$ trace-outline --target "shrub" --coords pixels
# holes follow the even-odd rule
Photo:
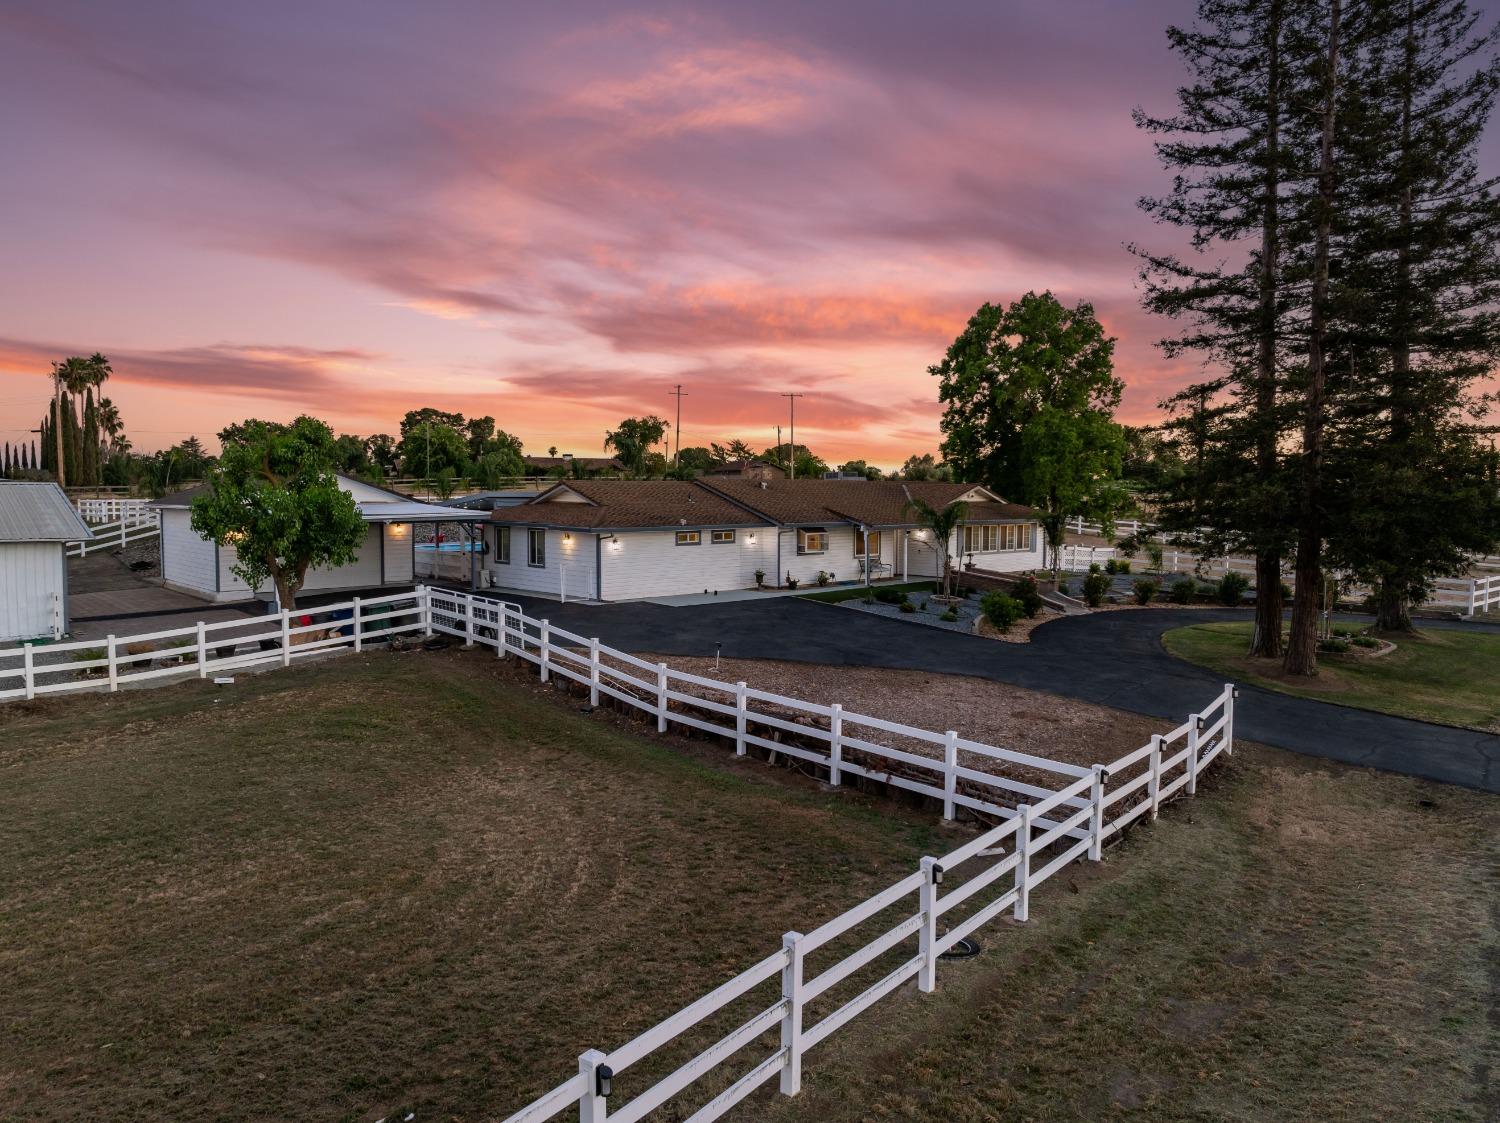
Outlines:
[[[1090,607],[1099,607],[1103,604],[1105,596],[1110,588],[1111,582],[1107,576],[1101,573],[1090,573],[1083,582],[1083,598]]]
[[[1226,606],[1233,607],[1238,606],[1241,602],[1243,595],[1250,585],[1247,576],[1234,571],[1228,571],[1221,578],[1216,588],[1216,594],[1220,603]]]
[[[1293,597],[1293,591],[1290,585],[1285,582],[1280,582],[1280,588],[1281,596],[1284,603],[1292,601]]]
[[[1126,575],[1131,572],[1131,563],[1127,560],[1119,560],[1116,564],[1116,573]]]
[[[950,608],[941,615],[940,619],[945,622],[957,622],[959,618],[957,610]]]
[[[1196,591],[1196,582],[1189,578],[1183,578],[1173,583],[1171,587],[1171,600],[1180,605],[1186,605],[1193,602]]]
[[[1159,588],[1157,581],[1146,578],[1140,578],[1133,583],[1133,587],[1136,603],[1143,606],[1148,605],[1155,596]]]
[[[1035,617],[1043,607],[1044,603],[1035,578],[1028,576],[1022,578],[1017,582],[1012,591],[1013,598],[1019,602],[1026,617]]]
[[[1021,601],[998,590],[986,594],[981,603],[981,609],[986,619],[1000,631],[1005,631],[1025,613],[1025,607]]]
[[[1347,653],[1350,648],[1350,641],[1344,638],[1336,636],[1318,641],[1318,649],[1321,653],[1338,654]]]
[[[1069,592],[1070,588],[1069,582],[1065,579],[1059,578],[1057,585],[1057,590],[1060,595],[1067,596],[1071,594]]]
[[[899,611],[903,613],[915,613],[917,610],[917,606],[908,600],[902,600],[899,605]]]
[[[833,580],[833,574],[819,569],[815,579],[818,587],[826,587]]]
[[[907,600],[907,594],[903,591],[882,586],[874,591],[874,599],[884,604],[901,604]]]
[[[1113,575],[1117,573],[1117,561],[1112,557],[1105,562],[1103,572],[1109,575]],[[1093,567],[1090,568],[1092,572]]]
[[[1102,572],[1101,567],[1098,563],[1091,563],[1088,570],[1088,574],[1097,574]]]
[[[1367,635],[1360,635],[1352,638],[1351,643],[1355,646],[1363,648],[1377,648],[1381,642],[1374,637]]]
[[[1146,550],[1152,571],[1159,574],[1163,571],[1164,559],[1164,546],[1159,542],[1154,540],[1147,543]]]

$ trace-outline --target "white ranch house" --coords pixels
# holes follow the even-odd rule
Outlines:
[[[352,496],[366,525],[365,539],[352,561],[340,567],[309,569],[303,591],[311,593],[409,589],[415,582],[415,524],[471,524],[483,522],[489,513],[424,503],[362,481],[338,475],[339,486]],[[274,597],[274,588],[253,589],[231,571],[237,560],[233,546],[221,547],[190,528],[191,502],[209,488],[206,484],[167,496],[151,505],[160,515],[161,578],[165,586],[215,602],[237,601],[260,595]]]
[[[60,639],[69,629],[67,551],[71,544],[92,541],[94,536],[56,484],[46,482],[0,481],[0,641],[45,638]]]
[[[954,483],[810,479],[712,479],[687,481],[567,480],[523,504],[493,511],[483,537],[488,584],[503,589],[598,601],[618,601],[742,590],[754,587],[759,569],[767,586],[784,586],[790,576],[803,587],[813,587],[821,570],[840,583],[863,581],[867,564],[873,580],[933,577],[939,573],[939,552],[910,504],[917,498],[939,509],[956,502],[966,503],[966,520],[949,544],[952,565],[1012,573],[1042,566],[1044,538],[1034,509],[1005,502],[984,487]]]

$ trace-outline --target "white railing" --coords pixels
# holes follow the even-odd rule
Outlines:
[[[934,991],[939,958],[1006,910],[1026,922],[1032,891],[1076,860],[1100,860],[1103,844],[1177,794],[1194,795],[1202,770],[1233,747],[1235,688],[1229,684],[1200,714],[1110,764],[1081,767],[925,729],[671,669],[525,615],[516,604],[420,586],[411,593],[348,601],[298,612],[106,639],[0,650],[0,700],[131,684],[176,676],[208,677],[220,671],[293,660],[321,652],[354,650],[407,633],[445,633],[534,663],[542,680],[570,681],[587,689],[592,706],[607,695],[652,717],[660,733],[673,724],[727,738],[742,756],[752,747],[818,766],[835,787],[854,775],[940,800],[946,820],[963,807],[1000,823],[941,858],[924,858],[916,872],[807,933],[786,933],[780,950],[610,1053],[586,1050],[574,1075],[514,1115],[506,1123],[538,1123],[576,1106],[580,1120],[634,1123],[774,1031],[780,1039],[689,1117],[701,1123],[717,1118],[775,1076],[784,1095],[798,1092],[804,1054],[913,977],[922,993]],[[708,1047],[612,1109],[609,1101],[620,1075],[736,1002],[773,983],[778,987],[767,1004]],[[896,907],[900,919],[881,921],[876,935],[855,934]]]
[[[0,701],[33,698],[46,695],[127,686],[161,679],[188,676],[206,678],[224,671],[276,663],[284,666],[312,654],[336,650],[360,651],[365,646],[415,631],[428,634],[426,590],[351,601],[242,620],[232,620],[138,634],[94,640],[0,648]]]
[[[90,527],[95,537],[91,540],[72,543],[67,548],[67,555],[71,557],[83,557],[93,553],[120,548],[132,543],[159,537],[160,529],[156,510],[148,511],[149,520],[138,520],[133,517],[123,517],[114,522]]]
[[[132,524],[155,523],[156,513],[145,499],[118,497],[101,498],[83,498],[76,501],[76,508],[80,516],[88,523],[125,522]]]
[[[654,718],[658,733],[676,725],[732,740],[737,756],[754,747],[817,766],[835,787],[852,775],[930,796],[950,820],[961,806],[1001,822],[942,858],[924,858],[916,872],[807,933],[787,932],[778,951],[610,1053],[592,1049],[580,1054],[577,1072],[505,1121],[539,1123],[576,1108],[580,1121],[630,1123],[645,1117],[764,1037],[778,1035],[721,1082],[731,1081],[686,1118],[702,1123],[719,1117],[774,1077],[784,1095],[798,1093],[804,1054],[913,977],[923,993],[935,990],[938,959],[1006,910],[1025,922],[1032,891],[1076,860],[1100,860],[1103,844],[1177,794],[1193,795],[1203,770],[1233,745],[1235,689],[1229,684],[1202,712],[1109,765],[1083,767],[967,740],[954,731],[941,733],[671,669],[524,615],[517,607],[459,592],[430,589],[430,627],[532,662],[543,681],[562,679],[588,689],[591,706],[609,696]],[[621,1099],[615,1085],[627,1070],[765,987],[771,990],[752,1015],[685,1062]],[[900,911],[873,935],[852,935],[892,908]],[[932,756],[875,740],[881,736],[932,749]],[[1037,784],[1037,774],[1062,787]]]

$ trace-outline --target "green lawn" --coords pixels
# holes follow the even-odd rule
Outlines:
[[[1208,666],[1225,675],[1278,691],[1409,717],[1481,729],[1500,730],[1500,634],[1432,629],[1420,631],[1413,637],[1397,638],[1397,651],[1377,658],[1320,655],[1320,674],[1312,680],[1282,676],[1279,662],[1245,657],[1251,629],[1250,623],[1216,623],[1190,626],[1166,632],[1162,639],[1168,651],[1182,659]]]

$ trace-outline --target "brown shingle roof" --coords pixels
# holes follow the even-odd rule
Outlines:
[[[679,526],[702,527],[748,527],[768,525],[767,521],[690,481],[593,479],[563,481],[531,502],[491,512],[492,521],[520,525],[550,525],[583,529],[619,529]],[[570,491],[585,498],[585,503],[558,498]]]
[[[913,525],[919,520],[910,508],[910,499],[919,498],[938,508],[947,505],[972,489],[974,485],[931,481],[918,482],[806,479],[735,480],[716,479],[703,481],[704,485],[785,525],[814,525],[829,521],[847,521],[873,526]]]

